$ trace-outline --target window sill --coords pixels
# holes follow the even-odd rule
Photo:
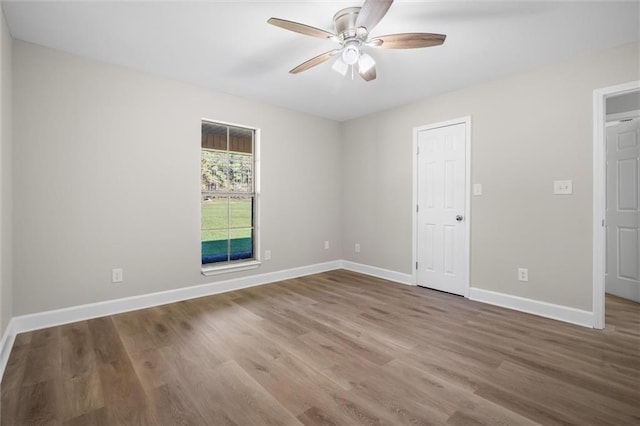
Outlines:
[[[207,276],[217,275],[219,274],[249,270],[257,268],[261,265],[261,262],[257,260],[242,262],[230,264],[211,266],[202,266],[201,271],[202,275]]]

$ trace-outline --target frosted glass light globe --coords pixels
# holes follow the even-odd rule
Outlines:
[[[359,50],[357,46],[352,44],[353,45],[347,45],[344,49],[342,53],[342,58],[345,63],[349,65],[353,65],[358,61],[360,54]]]

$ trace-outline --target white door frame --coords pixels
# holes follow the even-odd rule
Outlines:
[[[417,285],[417,271],[416,267],[417,257],[417,244],[418,216],[417,212],[418,192],[418,158],[417,154],[418,146],[418,132],[460,124],[465,124],[465,194],[464,232],[465,236],[463,249],[464,253],[463,272],[462,270],[464,287],[463,294],[465,298],[469,298],[470,280],[470,249],[471,187],[471,116],[466,116],[446,121],[430,124],[413,128],[413,186],[412,209],[413,214],[412,227],[412,281],[413,285]]]
[[[593,95],[593,306],[594,328],[603,329],[605,325],[605,281],[604,277],[605,265],[605,230],[604,223],[606,212],[606,134],[605,126],[606,118],[606,98],[640,90],[640,80],[594,90]]]

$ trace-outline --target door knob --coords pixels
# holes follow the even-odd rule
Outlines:
[[[456,221],[461,222],[463,220],[463,216],[461,215],[456,215]]]

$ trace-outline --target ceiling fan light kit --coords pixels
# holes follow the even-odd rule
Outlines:
[[[360,47],[359,49],[360,43],[356,40],[351,40],[344,44],[342,51],[342,60],[348,65],[353,65],[357,63],[360,56]]]
[[[366,0],[362,7],[351,7],[340,10],[333,16],[334,28],[334,33],[296,22],[277,18],[270,18],[267,22],[273,25],[308,36],[325,39],[330,39],[340,44],[339,48],[321,54],[293,68],[290,73],[295,74],[305,71],[326,61],[340,52],[332,67],[336,71],[345,76],[351,67],[352,72],[357,65],[359,75],[366,81],[373,81],[376,77],[375,60],[370,55],[362,51],[364,47],[391,49],[405,49],[427,47],[440,45],[444,43],[446,36],[442,34],[424,33],[413,33],[393,34],[379,37],[369,38],[371,30],[376,26],[385,15],[394,0]]]
[[[367,72],[375,66],[375,62],[373,58],[369,55],[366,53],[361,53],[360,60],[359,58],[358,64],[359,70],[362,72]]]
[[[339,58],[333,63],[332,69],[344,76],[347,74],[349,67],[346,63]]]

